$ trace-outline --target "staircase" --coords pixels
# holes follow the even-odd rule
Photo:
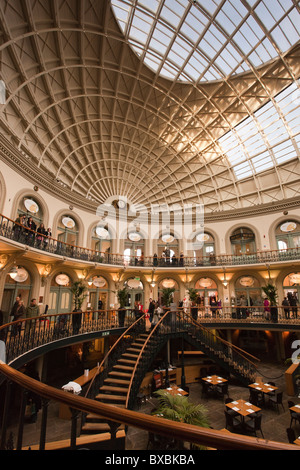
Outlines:
[[[224,369],[236,377],[247,386],[255,378],[256,366],[247,357],[247,353],[238,349],[215,335],[207,329],[184,316],[171,325],[168,321],[163,324],[164,319],[160,320],[160,329],[153,330],[149,333],[142,332],[133,337],[132,342],[125,347],[121,344],[121,350],[110,362],[110,366],[106,368],[105,377],[96,394],[94,399],[107,404],[121,408],[130,408],[134,407],[141,382],[158,352],[171,337],[182,337],[196,349],[202,351]],[[110,432],[111,428],[107,418],[102,418],[97,415],[88,414],[81,430],[81,434],[92,434],[106,432]],[[137,364],[137,360],[146,341],[147,345]],[[117,429],[125,429],[122,425]]]
[[[108,373],[108,375],[103,384],[99,389],[99,393],[94,398],[94,399],[107,404],[121,408],[125,408],[129,386],[136,362],[142,348],[148,336],[147,332],[139,335],[120,357]],[[99,415],[87,414],[86,416],[85,423],[81,429],[81,434],[90,434],[106,432],[110,432],[110,426],[106,418],[99,417]],[[118,430],[124,429],[124,425],[121,425]]]

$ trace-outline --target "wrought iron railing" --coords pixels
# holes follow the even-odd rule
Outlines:
[[[0,339],[5,343],[6,353],[6,362],[8,364],[21,355],[40,346],[59,340],[73,336],[96,332],[113,330],[119,327],[118,314],[118,310],[98,310],[96,311],[73,312],[60,314],[52,314],[41,315],[37,317],[22,319],[3,325],[0,329]],[[135,320],[134,312],[131,308],[126,311],[124,326],[120,326],[120,328],[128,328]]]
[[[191,315],[181,310],[166,312],[150,332],[138,356],[132,375],[127,395],[126,406],[132,408],[141,383],[145,374],[156,355],[168,338],[187,333],[193,336],[201,348],[205,347],[206,351],[210,350],[212,355],[227,369],[235,372],[247,381],[254,380],[257,371],[255,362],[260,360],[221,338],[192,318]]]
[[[79,260],[112,265],[124,266],[177,268],[188,267],[204,267],[220,266],[224,267],[229,266],[261,264],[267,264],[275,262],[282,262],[300,260],[300,247],[290,248],[279,250],[268,250],[246,254],[236,255],[227,254],[221,255],[214,254],[209,256],[177,257],[169,258],[165,257],[151,256],[140,257],[109,253],[99,251],[69,244],[44,235],[40,235],[27,227],[16,222],[3,215],[0,215],[0,236],[48,253],[62,256]]]

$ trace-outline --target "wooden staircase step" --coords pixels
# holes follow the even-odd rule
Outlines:
[[[118,387],[114,386],[105,385],[99,388],[101,389],[98,389],[102,392],[108,391],[115,392],[127,393],[127,388],[122,387]]]
[[[97,395],[96,395],[95,399],[101,401],[108,401],[106,400],[113,401],[126,401],[126,395],[117,395],[101,393]]]
[[[132,371],[134,367],[135,366],[127,366],[116,364],[118,365],[114,365],[113,368],[115,369],[119,369],[123,371]]]
[[[95,433],[106,432],[110,432],[110,427],[108,423],[100,422],[87,422],[82,426],[81,431],[81,433]]]
[[[106,384],[111,383],[119,385],[123,385],[126,386],[130,384],[130,380],[125,380],[113,378],[108,378],[104,380],[105,385]]]
[[[131,378],[131,374],[129,373],[117,371],[112,371],[110,372],[109,372],[108,376],[111,377],[117,377],[115,376],[122,378]]]
[[[122,358],[125,359],[129,359],[129,358],[133,360],[134,360],[134,364],[137,360],[138,358],[138,355],[130,354],[131,353],[127,353],[123,354]]]
[[[120,363],[124,363],[129,365],[130,364],[136,364],[136,360],[126,359],[127,358],[122,358],[118,360],[118,364],[120,361]]]

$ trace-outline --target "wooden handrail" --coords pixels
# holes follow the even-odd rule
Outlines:
[[[166,317],[170,312],[171,311],[167,311],[159,320],[152,330],[151,331],[143,345],[135,363],[133,371],[131,377],[126,398],[126,402],[125,406],[126,408],[128,407],[129,399],[130,394],[133,381],[136,371],[138,365],[141,357],[149,341],[153,335],[156,331],[156,330],[161,324]]]
[[[133,370],[128,389],[126,400],[126,409],[128,406],[130,394],[131,389],[134,378],[140,359],[146,348],[148,343],[153,335],[155,334],[157,328],[162,324],[166,317],[175,312],[167,311],[159,320],[151,331],[141,349],[138,356]],[[257,366],[251,361],[245,357],[242,353],[249,356],[258,361],[261,361],[259,359],[225,340],[224,340],[213,333],[191,317],[191,315],[184,313],[184,315],[194,322],[198,328],[205,330],[209,335],[213,335],[217,339],[233,349],[247,361],[255,367]],[[179,316],[178,312],[175,313]],[[180,313],[183,314],[183,312]]]
[[[205,331],[209,334],[212,335],[220,341],[226,345],[234,350],[243,357],[246,358],[244,355],[248,356],[257,361],[260,362],[261,360],[248,352],[231,343],[217,335],[200,323],[199,320],[195,320],[191,315],[188,315],[193,324],[194,323],[195,323],[197,327],[201,327],[201,329]],[[255,364],[248,359],[247,359],[251,364],[255,366]]]
[[[91,387],[97,375],[104,369],[104,365],[107,359],[113,350],[117,347],[119,343],[123,340],[124,336],[127,336],[131,329],[135,327],[140,321],[145,318],[145,314],[144,314],[133,323],[130,326],[130,327],[126,329],[109,350],[106,354],[101,362],[97,368],[98,369],[94,375],[93,378],[90,383],[85,395],[87,397]]]
[[[71,393],[48,386],[25,375],[0,361],[0,372],[9,379],[26,389],[30,390],[46,399],[57,401],[66,405],[73,409],[88,413],[93,413],[104,417],[110,420],[150,432],[172,437],[179,440],[224,450],[300,450],[300,447],[293,445],[274,441],[235,434],[225,433],[221,430],[215,430],[173,421],[150,415],[146,415],[138,412],[120,408],[83,397],[77,396]]]

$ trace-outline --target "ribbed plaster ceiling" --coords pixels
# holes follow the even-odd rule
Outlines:
[[[140,207],[155,204],[204,204],[206,212],[233,210],[296,197],[300,195],[299,174],[300,123],[299,58],[299,2],[288,0],[197,0],[102,1],[96,0],[0,0],[1,37],[0,41],[2,93],[0,108],[0,132],[19,151],[21,160],[36,172],[72,198],[85,198],[96,204],[121,196]]]

